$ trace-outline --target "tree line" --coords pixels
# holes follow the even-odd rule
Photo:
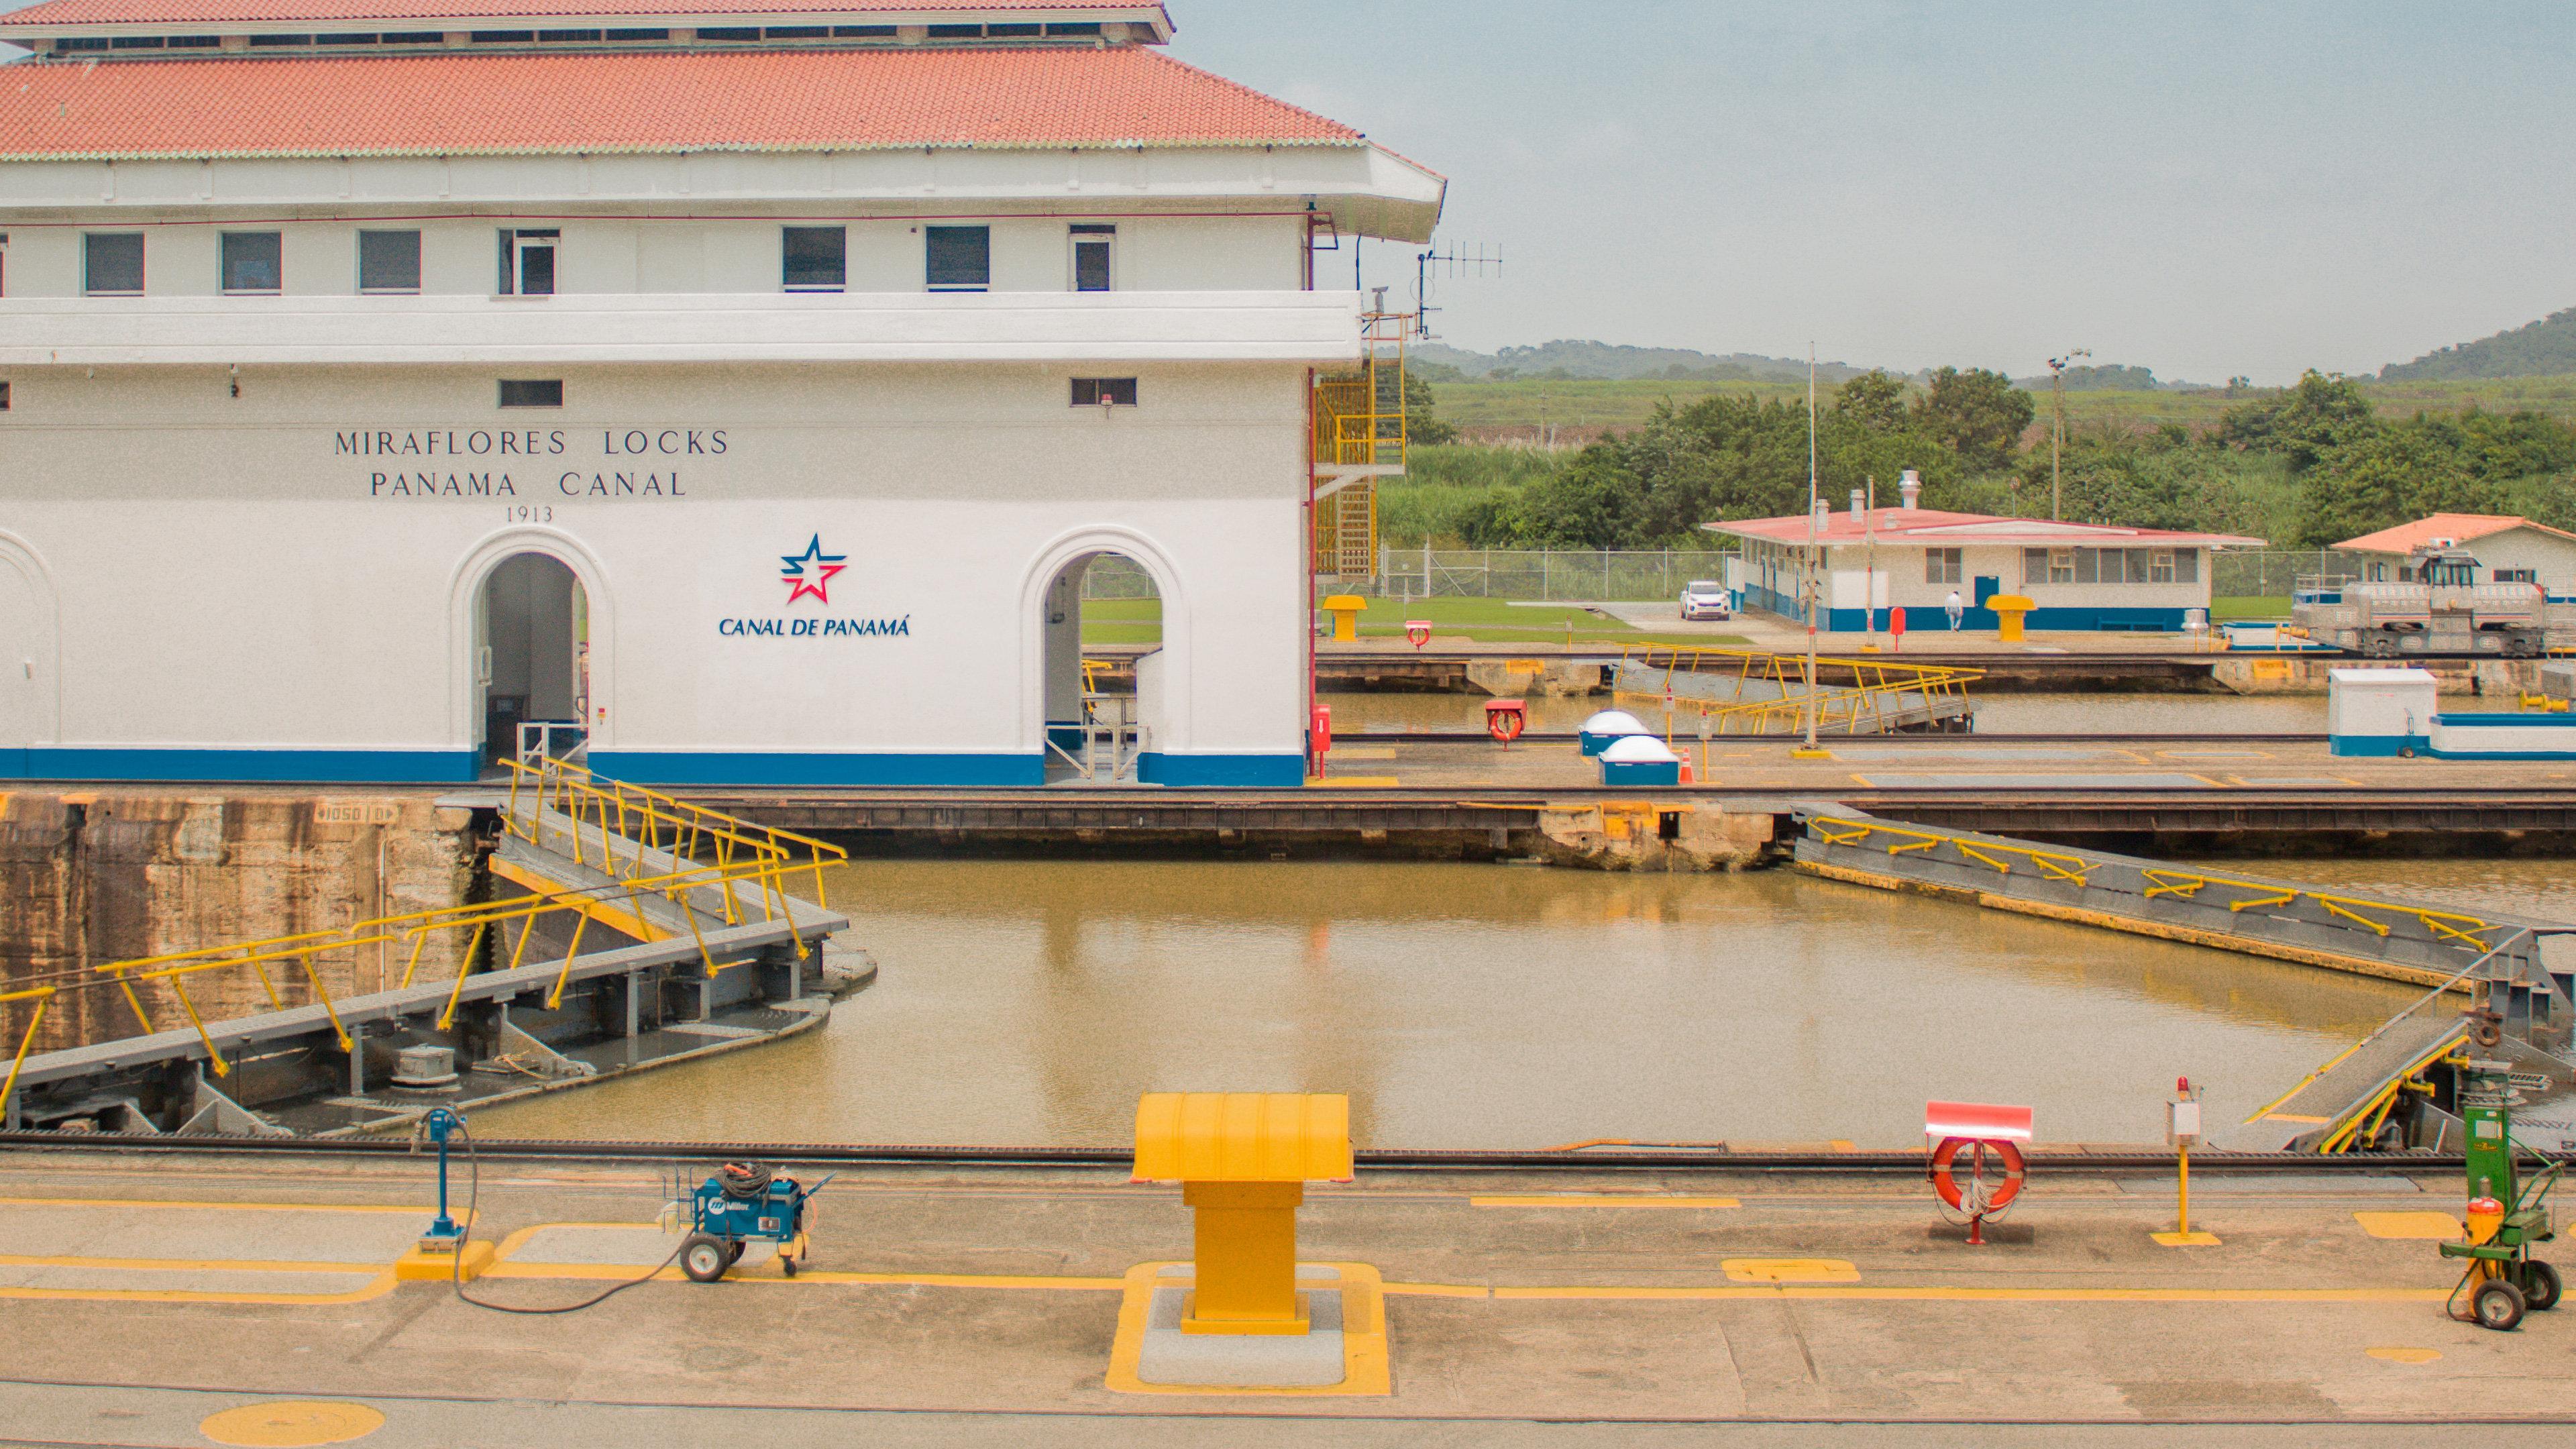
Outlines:
[[[2207,428],[2093,429],[2069,435],[2062,455],[2060,516],[2079,522],[2237,532],[2266,538],[2277,546],[2318,547],[2437,511],[2520,513],[2557,526],[2576,527],[2576,429],[2542,413],[2477,410],[2382,418],[2353,379],[2310,371],[2295,386],[2245,400]],[[1389,498],[1423,532],[1474,547],[1654,548],[1711,545],[1702,522],[1800,514],[1807,502],[1810,443],[1806,402],[1722,394],[1657,408],[1645,424],[1566,455],[1530,455],[1503,469],[1471,457],[1488,449],[1423,448],[1411,471],[1421,496]],[[1900,473],[1917,471],[1925,508],[2037,518],[2051,512],[2050,446],[2032,394],[1991,370],[1940,368],[1921,386],[1875,371],[1835,387],[1818,410],[1813,444],[1820,495],[1836,507],[1873,481],[1881,506],[1894,505]]]

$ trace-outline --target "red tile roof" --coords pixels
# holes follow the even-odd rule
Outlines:
[[[1141,47],[983,47],[663,53],[458,54],[12,65],[0,78],[0,160],[832,150],[940,147],[1019,149],[1119,146],[1358,145],[1364,138],[1353,129]]]
[[[2218,533],[2186,532],[1959,513],[1928,509],[1880,508],[1858,516],[1838,509],[1814,535],[1815,542],[1836,546],[1874,541],[1889,545],[1949,547],[1971,545],[2055,546],[2183,546],[2262,547],[2263,539]],[[1804,547],[1809,539],[1807,515],[1702,524],[1706,530]]]
[[[0,16],[0,26],[46,25],[66,27],[151,24],[198,26],[235,22],[348,22],[351,29],[366,21],[489,18],[611,17],[681,15],[726,17],[768,14],[827,14],[1049,11],[1163,11],[1154,0],[898,0],[654,0],[47,0]]]
[[[2519,516],[2442,513],[2331,545],[2336,549],[2405,554],[2440,537],[2462,543],[2492,534],[2528,527],[2564,538],[2576,538],[2576,534],[2538,524]]]

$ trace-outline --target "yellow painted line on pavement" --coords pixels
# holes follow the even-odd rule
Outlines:
[[[1492,1296],[1492,1289],[1481,1285],[1385,1282],[1381,1286],[1381,1293],[1388,1295],[1420,1296],[1481,1299]]]
[[[342,1305],[366,1301],[389,1294],[397,1280],[389,1267],[363,1288],[339,1293],[308,1293],[232,1292],[189,1290],[96,1289],[0,1287],[0,1299],[54,1299],[61,1300],[312,1306]]]
[[[1759,1286],[1574,1285],[1543,1287],[1495,1287],[1491,1295],[1497,1299],[1576,1299],[1711,1300],[1785,1298],[1869,1301],[2277,1303],[2380,1303],[2441,1302],[2449,1296],[2448,1289],[2382,1288],[2317,1289],[2085,1288],[2024,1288],[1973,1286],[1862,1286],[1783,1284]]]
[[[1481,1208],[1648,1208],[1671,1209],[1729,1209],[1741,1207],[1740,1199],[1732,1197],[1704,1196],[1662,1196],[1643,1194],[1570,1194],[1488,1195],[1470,1197],[1470,1205]]]
[[[0,1267],[42,1267],[93,1268],[126,1271],[223,1271],[333,1273],[372,1273],[384,1270],[383,1262],[124,1258],[76,1256],[0,1255]]]

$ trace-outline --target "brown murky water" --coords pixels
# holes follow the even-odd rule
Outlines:
[[[1501,865],[899,860],[852,863],[830,887],[883,967],[878,985],[839,1005],[826,1029],[789,1042],[477,1114],[485,1134],[653,1139],[1110,1145],[1128,1141],[1137,1094],[1154,1089],[1348,1091],[1365,1146],[1534,1148],[1588,1138],[1735,1142],[1836,1139],[1889,1148],[1918,1142],[1923,1101],[1936,1096],[2035,1104],[2045,1141],[2141,1141],[2160,1135],[2160,1106],[2177,1073],[2207,1084],[2213,1114],[2244,1114],[2383,1019],[2412,995],[2403,988],[2294,966],[1769,872],[1736,876],[1636,876]],[[2437,864],[2446,891],[2528,892],[2522,865]],[[2407,863],[2356,860],[2331,867],[2352,884],[2394,886]]]

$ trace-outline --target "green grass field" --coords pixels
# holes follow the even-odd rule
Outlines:
[[[1804,384],[1761,381],[1590,380],[1548,381],[1514,379],[1433,384],[1436,416],[1461,428],[1632,427],[1644,422],[1660,401],[1683,405],[1718,392],[1764,399],[1804,400]],[[2472,404],[2490,411],[2532,410],[2576,421],[2576,375],[2432,383],[2362,384],[2381,413],[2406,418],[2424,410],[2456,411]],[[2208,426],[2245,399],[2214,389],[2200,392],[2082,391],[2064,395],[2069,429],[2109,427],[2124,431],[2177,423],[2195,429]],[[2050,398],[2036,393],[2042,423],[2050,417]],[[1831,389],[1820,387],[1820,405],[1831,405]]]
[[[2250,619],[2278,619],[2289,617],[2292,602],[2289,596],[2219,596],[2212,599],[2211,610],[2212,622],[2219,623]]]

